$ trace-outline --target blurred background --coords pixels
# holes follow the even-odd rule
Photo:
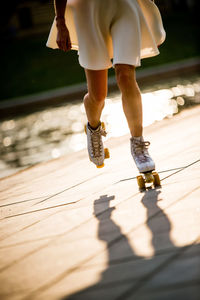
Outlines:
[[[78,63],[77,52],[73,51],[66,54],[58,50],[53,50],[46,47],[46,41],[54,16],[53,0],[32,0],[26,1],[15,0],[6,2],[0,12],[1,50],[1,71],[0,116],[0,177],[7,176],[19,170],[43,161],[61,156],[68,153],[82,149],[86,146],[86,140],[83,133],[86,120],[81,96],[71,97],[71,101],[67,96],[62,94],[62,102],[57,103],[52,101],[50,96],[54,90],[59,93],[60,89],[72,87],[72,91],[76,94],[76,87],[80,90],[80,84],[85,82],[84,72]],[[200,50],[199,43],[200,38],[199,15],[200,4],[198,0],[155,0],[161,12],[165,29],[167,34],[167,38],[164,44],[160,46],[160,55],[155,57],[143,60],[138,72],[148,72],[151,68],[160,66],[160,68],[167,72],[167,64],[185,61],[199,57]],[[142,92],[144,109],[144,126],[148,126],[154,122],[170,117],[184,109],[200,103],[200,79],[198,69],[194,67],[192,71],[170,77],[163,76],[154,80],[139,81]],[[118,136],[129,132],[122,111],[119,90],[112,89],[107,98],[107,105],[104,111],[103,119],[108,125],[109,137]],[[29,109],[14,109],[20,101],[29,103],[30,96],[34,95],[35,99],[40,98],[45,91],[43,101],[46,105],[31,105]],[[114,74],[114,70],[110,68],[109,73],[110,79]],[[120,118],[123,126],[118,127]],[[9,110],[3,109],[9,105]]]

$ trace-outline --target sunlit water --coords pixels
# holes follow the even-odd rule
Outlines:
[[[59,157],[65,154],[80,150],[86,147],[86,137],[84,133],[84,125],[86,122],[86,118],[83,104],[78,101],[71,104],[66,104],[63,106],[50,108],[24,116],[6,120],[0,123],[0,158],[0,178],[14,173],[18,170],[22,169],[37,163]],[[167,84],[153,85],[142,90],[143,111],[144,127],[148,126],[153,123],[161,120],[165,118],[170,118],[184,108],[193,105],[200,103],[200,77],[196,76],[186,79],[175,79]],[[107,98],[105,107],[103,112],[102,119],[106,124],[108,134],[107,138],[121,136],[129,132],[126,120],[123,113],[120,94],[117,92],[112,94]]]

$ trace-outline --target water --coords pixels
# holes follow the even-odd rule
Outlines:
[[[84,108],[82,102],[76,100],[76,102],[63,105],[58,107],[48,108],[42,111],[6,120],[0,123],[0,178],[12,174],[21,169],[31,166],[40,162],[49,160],[53,158],[57,158],[65,154],[80,150],[86,147],[86,137],[84,133],[84,126],[86,119]],[[160,121],[165,118],[170,118],[186,107],[200,103],[200,76],[196,75],[186,79],[176,78],[166,83],[161,83],[148,86],[142,89],[143,112],[144,126],[148,126],[156,121]],[[106,124],[108,134],[107,138],[121,136],[129,132],[122,108],[120,92],[115,92],[106,99],[106,105],[103,112],[102,119]]]

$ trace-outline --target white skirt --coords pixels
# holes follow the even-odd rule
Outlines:
[[[164,42],[166,34],[164,30],[160,13],[156,5],[150,0],[68,0],[65,15],[66,24],[69,30],[72,44],[72,49],[78,50],[79,56],[79,62],[81,66],[87,69],[98,70],[106,69],[116,64],[127,64],[136,66],[140,66],[142,58],[150,57],[159,54],[158,46]],[[58,48],[56,41],[57,33],[56,21],[54,19],[47,42],[47,46],[54,49]]]

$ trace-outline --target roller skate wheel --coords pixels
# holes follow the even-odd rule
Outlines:
[[[156,187],[160,187],[161,185],[161,183],[159,175],[157,172],[153,172],[152,174],[154,178],[154,186]]]
[[[154,182],[154,177],[152,173],[150,172],[151,173],[146,173],[144,174],[146,183],[150,183]]]
[[[104,153],[105,159],[111,158],[110,157],[109,149],[107,148],[104,149]]]
[[[145,190],[145,182],[143,177],[141,176],[143,175],[139,175],[138,177],[137,175],[137,183],[140,190]]]
[[[104,163],[101,165],[96,165],[97,168],[103,168],[104,167]]]

